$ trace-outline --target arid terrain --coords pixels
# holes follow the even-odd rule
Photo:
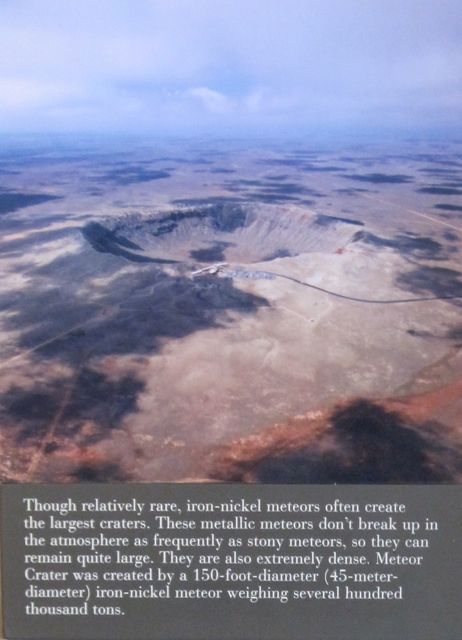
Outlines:
[[[59,137],[54,140],[4,138],[0,153],[1,296],[0,317],[1,478],[8,482],[150,481],[325,482],[460,482],[462,478],[462,143],[408,141],[378,144],[225,141],[75,140]]]

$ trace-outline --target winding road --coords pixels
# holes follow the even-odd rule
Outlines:
[[[338,298],[355,302],[370,304],[400,304],[443,300],[462,299],[462,295],[454,295],[410,298],[394,299],[370,299],[351,296],[332,291],[316,285],[296,279],[296,278],[279,273],[270,271],[254,271],[251,273],[259,273],[281,278],[288,280],[300,285]],[[243,267],[239,267],[247,271],[251,271]]]

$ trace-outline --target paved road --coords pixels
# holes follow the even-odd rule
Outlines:
[[[262,271],[259,273],[264,273],[291,281],[295,283],[327,294],[338,298],[356,302],[371,304],[401,304],[408,303],[425,302],[437,300],[441,300],[462,299],[462,295],[433,296],[431,297],[420,297],[396,299],[370,299],[351,296],[346,295],[326,289],[310,283],[302,281],[292,277],[275,272],[269,271]]]

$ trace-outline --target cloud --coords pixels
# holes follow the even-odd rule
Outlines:
[[[85,88],[72,84],[47,82],[46,80],[38,80],[34,78],[18,78],[0,77],[0,81],[1,109],[5,111],[12,110],[24,110],[27,112],[32,109],[59,104],[81,100],[85,94]]]
[[[189,94],[200,101],[205,108],[212,113],[229,113],[235,106],[230,98],[223,93],[206,87],[198,87],[190,90]]]
[[[65,3],[58,0],[4,0],[0,5],[0,81],[5,89],[0,102],[0,116],[4,127],[81,129],[120,128],[158,131],[217,128],[225,125],[230,128],[322,126],[328,124],[380,124],[388,119],[393,124],[406,123],[410,112],[416,124],[458,123],[461,115],[462,16],[458,0],[406,0],[379,0],[373,3],[362,0],[254,0],[250,3],[239,0],[218,3],[213,0],[108,0]]]

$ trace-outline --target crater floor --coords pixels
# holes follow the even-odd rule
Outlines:
[[[331,251],[352,239],[357,229],[364,224],[353,219],[315,213],[301,206],[289,208],[279,205],[232,204],[220,203],[201,207],[191,207],[151,216],[131,216],[102,224],[93,221],[84,227],[83,235],[95,250],[123,256],[132,261],[185,262],[213,263],[220,261],[246,263],[271,261],[277,258],[297,256],[301,253]]]

